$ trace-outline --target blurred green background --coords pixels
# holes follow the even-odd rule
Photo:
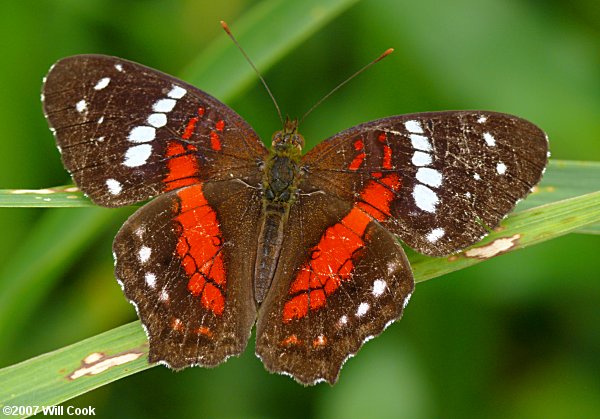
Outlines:
[[[160,366],[131,376],[65,403],[95,407],[99,417],[326,417],[462,417],[520,418],[531,417],[600,417],[600,236],[571,235],[419,285],[403,319],[365,347],[347,363],[336,386],[301,387],[288,378],[268,374],[253,353],[253,340],[244,355],[212,370],[194,368],[176,374]],[[261,68],[284,112],[297,117],[334,86],[390,46],[397,52],[338,92],[311,115],[301,129],[310,146],[340,130],[365,121],[394,114],[449,109],[484,109],[513,113],[531,120],[549,133],[553,159],[600,160],[600,4],[596,0],[576,1],[461,0],[452,2],[367,0],[345,2],[318,31],[279,54],[272,64]],[[190,64],[208,48],[230,48],[218,22],[225,18],[236,34],[237,21],[292,4],[281,1],[106,1],[2,1],[0,36],[2,54],[0,104],[0,188],[39,188],[70,183],[42,114],[39,96],[42,78],[54,60],[77,53],[103,53],[128,58],[176,75],[193,74]],[[135,319],[134,308],[127,303],[112,275],[111,240],[130,210],[70,209],[0,209],[0,299],[33,276],[38,279],[19,299],[17,311],[1,313],[0,366],[5,366],[86,338]],[[255,77],[227,101],[266,139],[280,127],[272,104]],[[277,36],[246,44],[248,54],[258,60]],[[217,71],[224,78],[246,65],[240,54],[234,68],[225,66]],[[275,20],[264,21],[273,35],[287,31]],[[194,83],[214,94],[228,90],[223,84],[207,90],[196,78]],[[94,225],[85,217],[98,213]],[[239,34],[241,44],[252,35]]]

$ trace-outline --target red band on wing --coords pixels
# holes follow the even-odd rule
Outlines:
[[[221,149],[221,144],[219,135],[214,131],[211,131],[210,135],[211,147],[212,149],[216,151],[220,151]]]
[[[363,237],[368,224],[373,219],[382,221],[390,217],[390,206],[401,186],[401,179],[394,172],[370,181],[361,193],[361,202],[356,203],[352,209],[341,221],[326,229],[318,244],[311,249],[311,259],[303,265],[290,286],[289,293],[291,297],[285,304],[283,310],[283,322],[288,323],[295,319],[300,319],[306,316],[309,310],[316,310],[325,306],[327,297],[337,290],[344,281],[351,280],[351,275],[354,268],[354,258],[356,254],[364,244]]]
[[[165,191],[168,191],[199,183],[198,175],[199,169],[198,160],[193,153],[196,149],[195,145],[189,144],[185,145],[177,141],[172,141],[168,143],[166,155],[167,159],[167,167],[168,171],[167,176],[162,180],[165,184]]]
[[[199,107],[197,111],[198,116],[192,117],[188,122],[184,131],[184,132],[181,137],[186,140],[190,138],[192,136],[196,126],[199,120],[199,118],[203,116],[205,111],[203,107]]]
[[[382,166],[383,169],[391,169],[392,167],[392,150],[390,146],[388,145],[384,145],[384,152]]]
[[[382,132],[377,136],[378,141],[384,144],[383,149],[383,155],[382,168],[385,169],[391,169],[392,167],[392,151],[391,147],[387,144],[386,145],[387,139],[387,134],[386,132]]]
[[[357,204],[361,209],[369,214],[378,221],[382,221],[390,217],[390,204],[395,198],[396,193],[398,192],[402,185],[400,177],[394,173],[390,173],[375,180],[371,180],[363,190],[360,195],[362,201]]]
[[[197,123],[199,119],[199,117],[194,117],[189,120],[189,121],[182,135],[182,138],[187,140],[191,137],[195,129]]]
[[[290,286],[289,294],[294,296],[284,305],[283,314],[283,322],[287,323],[296,318],[301,318],[307,315],[309,309],[316,310],[324,306],[326,302],[326,297],[338,289],[342,282],[349,279],[354,266],[352,257],[356,251],[362,247],[364,243],[362,237],[367,226],[371,220],[370,216],[355,206],[340,222],[327,229],[316,246],[311,249],[312,259],[302,267],[300,272]]]
[[[357,139],[354,143],[354,147],[356,151],[361,151],[353,160],[348,167],[351,170],[357,170],[361,166],[364,161],[366,157],[366,153],[364,151],[364,143],[361,139]]]
[[[223,313],[225,305],[224,291],[226,286],[226,276],[221,249],[221,234],[215,211],[209,205],[205,198],[200,184],[192,187],[183,189],[177,193],[180,203],[175,220],[180,224],[181,228],[176,249],[184,269],[189,278],[187,288],[192,295],[200,297],[201,304],[207,309],[218,315]]]

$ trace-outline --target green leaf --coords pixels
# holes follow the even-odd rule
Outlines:
[[[0,207],[13,207],[48,208],[71,207],[92,207],[96,205],[89,201],[78,188],[72,185],[67,185],[49,188],[33,190],[29,189],[0,189]]]
[[[0,370],[0,399],[6,404],[46,405],[60,403],[84,392],[150,367],[146,362],[147,348],[144,344],[146,338],[139,322],[134,322],[61,349]],[[420,255],[410,257],[416,281],[421,282],[480,262],[489,258],[563,235],[589,224],[600,222],[600,191],[564,200],[523,211],[506,218],[496,230],[480,243],[456,255],[444,258],[430,258]],[[84,360],[90,361],[90,355],[100,353],[105,357],[118,356],[132,356],[131,361],[109,368],[91,376],[80,374],[94,365],[86,365]],[[128,359],[119,357],[106,360],[102,357],[99,362],[107,362],[109,366],[112,359]]]
[[[115,211],[98,207],[83,209],[66,209],[50,211],[43,215],[38,222],[35,233],[26,242],[25,251],[19,252],[5,265],[0,268],[0,334],[4,342],[9,342],[52,287],[55,280],[68,269],[69,263],[85,250],[94,237],[104,230],[107,222],[117,214],[122,215],[124,210]],[[3,344],[0,348],[0,355],[7,348]],[[66,219],[71,228],[65,229]],[[60,238],[60,245],[56,245],[57,238]]]
[[[235,36],[258,68],[264,72],[289,52],[335,17],[359,0],[310,0],[299,2],[273,1],[264,1],[244,15],[244,19],[233,23],[230,27]],[[256,75],[237,48],[229,38],[223,37],[218,40],[184,72],[183,77],[192,84],[201,86],[218,98],[223,100],[239,93],[258,79]],[[228,70],[215,71],[215,68]]]
[[[536,187],[533,194],[519,204],[516,209],[519,210],[526,209],[567,198],[577,196],[600,190],[600,162],[590,161],[573,161],[555,160],[550,162],[548,169],[540,185]],[[592,224],[581,228],[576,231],[577,233],[590,234],[600,234],[600,224]]]
[[[0,370],[0,407],[11,406],[54,405],[123,377],[151,367],[147,361],[147,340],[138,322],[133,322],[60,349]]]
[[[461,269],[471,266],[489,258],[513,251],[557,237],[600,222],[600,191],[544,205],[520,212],[515,213],[503,221],[497,229],[483,240],[470,248],[457,254],[442,258],[432,258],[417,254],[410,258],[416,281],[420,282]]]

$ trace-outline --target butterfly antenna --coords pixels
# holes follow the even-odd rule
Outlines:
[[[369,68],[376,63],[380,61],[394,51],[394,48],[389,48],[377,58],[369,63],[359,70],[353,74],[333,89],[316,103],[304,114],[300,120],[299,124],[303,122],[306,117],[317,107],[322,103],[343,86]]]
[[[278,114],[280,120],[283,126],[284,124],[280,108],[275,98],[264,79],[257,68],[241,46],[233,35],[230,29],[225,21],[220,21],[221,25],[227,34],[241,52],[247,61],[253,69],[261,81],[267,91],[273,102]]]

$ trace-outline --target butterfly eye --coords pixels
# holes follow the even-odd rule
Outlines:
[[[273,135],[272,140],[272,147],[275,147],[283,142],[283,136],[281,131],[278,131]]]
[[[292,138],[292,144],[300,150],[304,147],[305,142],[303,136],[299,134],[294,134]]]

